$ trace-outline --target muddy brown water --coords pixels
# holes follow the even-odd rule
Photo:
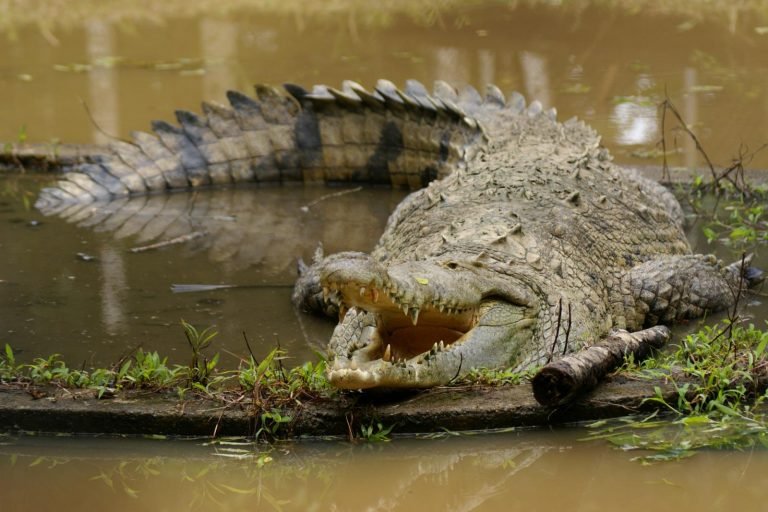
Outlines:
[[[201,510],[365,511],[425,511],[574,510],[594,512],[619,509],[629,511],[718,510],[763,510],[768,493],[762,477],[768,468],[766,452],[706,452],[682,462],[644,466],[630,459],[633,454],[607,448],[601,443],[580,441],[584,430],[562,430],[553,432],[529,431],[443,439],[397,439],[389,443],[355,445],[336,441],[291,443],[261,456],[273,459],[259,468],[257,450],[243,445],[205,446],[202,441],[167,441],[128,439],[8,437],[0,440],[0,483],[4,511],[49,510],[53,505],[67,509],[152,510],[162,511]]]
[[[254,82],[338,83],[348,77],[371,87],[376,78],[446,80],[459,84],[493,82],[557,107],[562,118],[578,115],[596,128],[621,164],[659,164],[640,157],[655,152],[662,131],[655,104],[667,94],[697,133],[715,164],[728,164],[741,147],[754,151],[768,140],[768,32],[759,18],[735,11],[721,20],[699,21],[681,16],[596,7],[491,3],[425,18],[396,13],[370,26],[352,18],[308,18],[261,12],[170,18],[152,22],[91,20],[75,26],[42,30],[30,25],[0,35],[0,140],[105,142],[104,132],[122,137],[157,118],[171,119],[174,108],[198,109],[200,99],[222,100],[226,88],[245,90]],[[109,364],[137,346],[167,354],[173,362],[185,363],[188,355],[179,319],[220,330],[213,347],[231,367],[244,352],[243,331],[260,357],[278,343],[299,363],[323,347],[333,327],[327,322],[295,313],[289,302],[296,256],[310,258],[318,241],[329,251],[371,249],[403,191],[366,189],[326,198],[345,189],[314,187],[243,188],[154,197],[118,205],[110,218],[89,217],[87,210],[70,210],[65,218],[44,217],[28,206],[48,177],[27,174],[0,177],[0,344],[10,343],[22,361],[57,352],[72,366]],[[277,448],[266,467],[228,456],[241,454],[192,442],[34,437],[0,437],[0,493],[3,510],[43,510],[56,501],[121,510],[141,504],[156,510],[192,508],[314,510],[472,510],[576,508],[580,510],[629,509],[758,509],[765,501],[765,486],[757,485],[768,461],[765,453],[709,452],[685,461],[646,468],[600,443],[579,443],[583,429],[551,432],[521,432],[436,441],[401,439],[387,445],[353,446],[337,442],[303,443]],[[673,165],[702,166],[693,144],[676,129],[668,132]],[[204,236],[159,250],[132,254],[129,249],[196,232]],[[708,245],[696,226],[690,235],[698,250],[737,260],[740,251]],[[173,284],[225,284],[239,287],[202,292],[173,293]],[[749,165],[768,169],[768,151],[757,154]],[[758,323],[768,318],[768,307],[750,308]],[[768,268],[764,249],[757,264]]]

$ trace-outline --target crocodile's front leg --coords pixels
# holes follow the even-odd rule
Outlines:
[[[677,255],[675,256],[661,256],[632,268],[625,280],[625,292],[631,305],[627,323],[628,327],[638,328],[674,322],[702,316],[708,312],[720,311],[732,307],[745,290],[764,280],[763,272],[749,265],[751,256],[726,266],[722,266],[713,255]]]

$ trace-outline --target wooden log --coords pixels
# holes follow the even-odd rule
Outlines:
[[[611,372],[623,364],[625,357],[632,354],[636,360],[643,360],[655,349],[661,348],[670,338],[670,330],[664,326],[657,326],[631,333],[624,330],[618,330],[599,342],[579,352],[566,356],[543,367],[534,377],[532,381],[534,397],[541,405],[554,406],[565,404],[581,393],[594,388]]]

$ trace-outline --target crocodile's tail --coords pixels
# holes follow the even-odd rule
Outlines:
[[[522,96],[513,94],[508,103],[496,87],[490,85],[485,99],[470,87],[460,94],[445,82],[436,82],[433,95],[418,81],[408,81],[403,92],[389,81],[380,80],[372,93],[352,81],[345,81],[340,90],[325,86],[315,86],[310,92],[296,85],[285,85],[287,95],[267,86],[256,86],[256,100],[237,92],[228,92],[230,107],[203,102],[203,116],[182,110],[176,112],[179,127],[160,121],[152,122],[153,134],[134,131],[131,142],[112,142],[109,155],[94,158],[73,168],[55,186],[42,191],[35,206],[47,213],[54,213],[72,205],[172,189],[241,182],[356,182],[381,183],[418,188],[466,163],[487,140],[478,120],[485,111],[501,108],[524,109]]]

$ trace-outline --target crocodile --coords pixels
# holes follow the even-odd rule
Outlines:
[[[285,86],[286,94],[265,86],[256,86],[256,100],[236,92],[228,93],[231,108],[204,102],[202,115],[177,111],[178,126],[154,121],[154,134],[134,132],[131,142],[114,142],[107,153],[75,165],[55,186],[42,191],[36,204],[43,212],[61,214],[138,194],[237,182],[357,182],[408,187],[415,190],[396,207],[372,253],[343,252],[326,256],[319,249],[311,266],[301,264],[292,300],[300,307],[339,318],[329,343],[329,381],[339,388],[422,388],[444,384],[479,367],[530,368],[602,340],[618,329],[632,336],[667,336],[664,325],[731,307],[742,289],[760,282],[763,274],[743,261],[725,265],[710,255],[693,254],[684,234],[682,209],[669,190],[631,170],[615,165],[596,132],[579,119],[558,122],[555,111],[515,93],[506,98],[496,86],[488,85],[484,96],[470,86],[459,92],[445,82],[437,82],[431,94],[420,82],[408,81],[403,90],[382,79],[372,92],[349,80],[341,88]]]

